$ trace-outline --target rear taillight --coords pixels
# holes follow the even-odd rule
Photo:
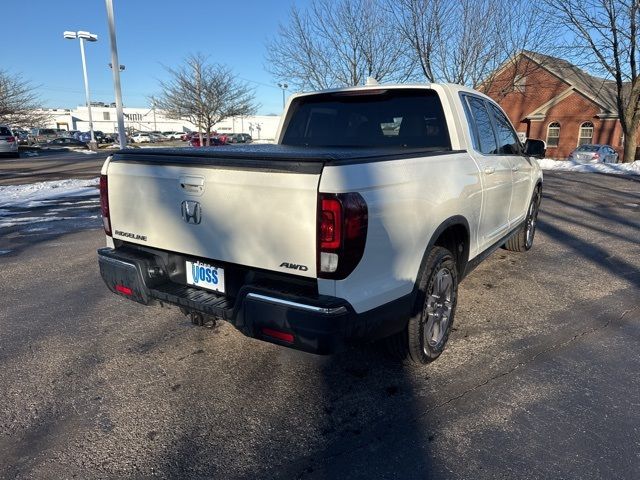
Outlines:
[[[12,143],[16,141],[15,137],[14,136],[10,136],[6,138],[6,140],[8,143]]]
[[[103,224],[105,233],[110,236],[112,235],[110,221],[109,203],[108,196],[108,182],[107,175],[101,175],[100,180],[100,196],[101,212],[103,220]]]
[[[360,194],[356,193],[330,194],[320,193],[318,209],[318,239],[317,262],[318,276],[322,278],[339,279],[344,279],[355,269],[362,257],[366,241],[368,222],[368,212],[366,203]]]
[[[593,157],[595,160],[599,160],[600,159],[600,155],[599,153],[595,153],[594,152]]]

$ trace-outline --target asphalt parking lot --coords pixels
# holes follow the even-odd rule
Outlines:
[[[12,185],[30,183],[38,181],[47,181],[68,178],[95,178],[99,173],[101,167],[109,153],[108,151],[102,151],[95,153],[84,151],[27,150],[20,152],[20,158],[0,158],[0,185]]]
[[[290,479],[397,478],[494,479],[498,478],[635,479],[640,471],[640,178],[593,174],[545,173],[544,199],[534,249],[525,255],[498,250],[462,283],[454,333],[444,354],[433,364],[420,369],[388,359],[377,346],[367,346],[329,357],[310,356],[246,338],[224,322],[212,329],[193,327],[177,310],[145,308],[110,294],[99,277],[95,252],[105,241],[99,229],[32,237],[18,250],[0,259],[0,478],[275,478]]]

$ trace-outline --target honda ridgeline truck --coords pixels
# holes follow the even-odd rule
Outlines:
[[[523,146],[506,115],[492,99],[473,90],[450,84],[404,85],[373,85],[293,95],[279,126],[276,144],[201,148],[121,150],[106,159],[100,178],[101,206],[108,246],[97,251],[102,278],[112,292],[145,305],[176,305],[196,323],[222,318],[250,337],[317,354],[330,353],[347,344],[385,338],[397,354],[422,364],[434,360],[444,350],[454,318],[459,281],[500,245],[518,253],[532,248],[542,185],[542,172],[533,157],[544,155],[544,142],[531,139]]]

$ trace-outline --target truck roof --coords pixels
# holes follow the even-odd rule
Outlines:
[[[448,90],[452,92],[462,91],[486,96],[478,91],[460,84],[448,83],[434,83],[408,83],[400,84],[394,83],[386,84],[382,83],[344,87],[315,91],[295,93],[290,96],[290,100],[299,97],[320,94],[357,91],[399,89],[421,89],[444,90]]]

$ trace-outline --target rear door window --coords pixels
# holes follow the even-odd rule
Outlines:
[[[502,112],[502,111],[493,104],[489,103],[490,108],[493,114],[494,123],[496,130],[496,136],[498,143],[498,153],[508,155],[520,154],[521,150],[519,140],[510,122]]]
[[[282,143],[286,145],[317,147],[371,147],[420,148],[438,151],[451,151],[451,145],[442,105],[436,92],[425,89],[379,89],[381,90],[341,92],[313,95],[295,100],[292,104]]]
[[[468,109],[466,110],[468,122],[469,121],[474,139],[474,147],[480,152],[484,154],[494,154],[498,153],[498,146],[492,124],[491,117],[487,109],[485,101],[478,97],[465,95]]]

